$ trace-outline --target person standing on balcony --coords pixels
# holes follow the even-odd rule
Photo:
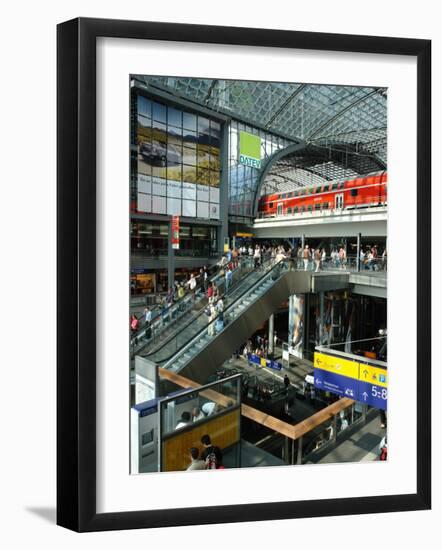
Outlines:
[[[342,247],[341,247],[338,254],[340,266],[342,270],[343,269],[345,268],[346,260],[346,253],[344,248]]]
[[[258,245],[256,245],[254,252],[253,259],[254,257],[254,267],[255,269],[259,268],[261,261],[261,253],[260,249]]]
[[[305,245],[305,247],[303,251],[303,257],[304,267],[304,271],[307,271],[308,269],[310,257],[309,245]]]
[[[301,246],[299,246],[297,252],[297,267],[298,269],[302,269],[303,259],[303,250]]]
[[[321,252],[319,248],[316,248],[314,254],[315,268],[315,272],[319,272],[320,268],[321,258]]]

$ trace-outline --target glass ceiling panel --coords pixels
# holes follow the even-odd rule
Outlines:
[[[356,131],[360,132],[386,126],[386,114],[387,95],[386,90],[364,87],[268,82],[238,81],[169,77],[137,76],[148,84],[152,84],[213,109],[247,121],[260,127],[265,127],[268,131],[288,137],[296,141],[313,139]]]

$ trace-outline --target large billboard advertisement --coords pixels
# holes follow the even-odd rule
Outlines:
[[[239,160],[240,164],[254,168],[261,169],[261,140],[260,136],[254,135],[244,131],[240,131],[239,140]]]
[[[137,156],[137,212],[210,219],[219,219],[220,151],[220,123],[211,119],[183,111],[151,100],[138,94],[136,101],[137,109],[137,132],[136,136]]]

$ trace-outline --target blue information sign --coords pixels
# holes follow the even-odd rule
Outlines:
[[[359,401],[375,408],[385,410],[387,409],[387,388],[386,388],[369,383],[361,381],[359,381]]]
[[[255,354],[248,354],[248,360],[252,363],[262,367],[266,367],[271,369],[281,371],[282,367],[281,363],[268,359],[263,358]]]
[[[329,391],[343,397],[347,397],[378,409],[387,410],[387,388],[359,380],[347,377],[325,370],[314,368],[314,383],[315,387],[324,391]]]
[[[314,386],[324,391],[329,391],[343,397],[346,397],[357,400],[358,392],[358,381],[352,378],[342,376],[332,372],[316,368],[314,370]]]

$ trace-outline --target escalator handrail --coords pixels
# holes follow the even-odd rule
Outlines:
[[[254,289],[262,283],[264,279],[270,275],[276,268],[280,268],[282,263],[286,263],[288,259],[284,258],[276,263],[245,292],[242,294],[223,311],[223,314],[225,314],[235,306],[239,300],[243,300],[247,294],[252,293]],[[201,329],[193,336],[191,340],[185,344],[178,350],[174,352],[171,356],[161,361],[167,361],[162,366],[163,368],[167,368],[172,359],[183,354],[200,336],[202,332],[206,331],[212,323],[216,323],[218,315],[214,320],[210,321],[206,326]],[[223,330],[226,328],[225,326]]]
[[[158,352],[161,348],[172,340],[172,339],[177,337],[178,332],[181,332],[190,326],[192,323],[197,321],[201,316],[205,314],[204,312],[207,306],[207,303],[193,318],[188,321],[189,322],[175,331],[164,340],[161,344],[161,346],[143,356],[147,358]],[[229,290],[229,294],[234,290],[238,290],[242,284],[246,284],[248,276],[257,271],[253,269],[244,275],[246,276],[233,283]],[[219,296],[222,298],[227,297],[225,292]],[[252,261],[253,261],[253,258],[247,258]],[[263,264],[265,266],[267,262]],[[166,360],[170,358],[169,356]]]

